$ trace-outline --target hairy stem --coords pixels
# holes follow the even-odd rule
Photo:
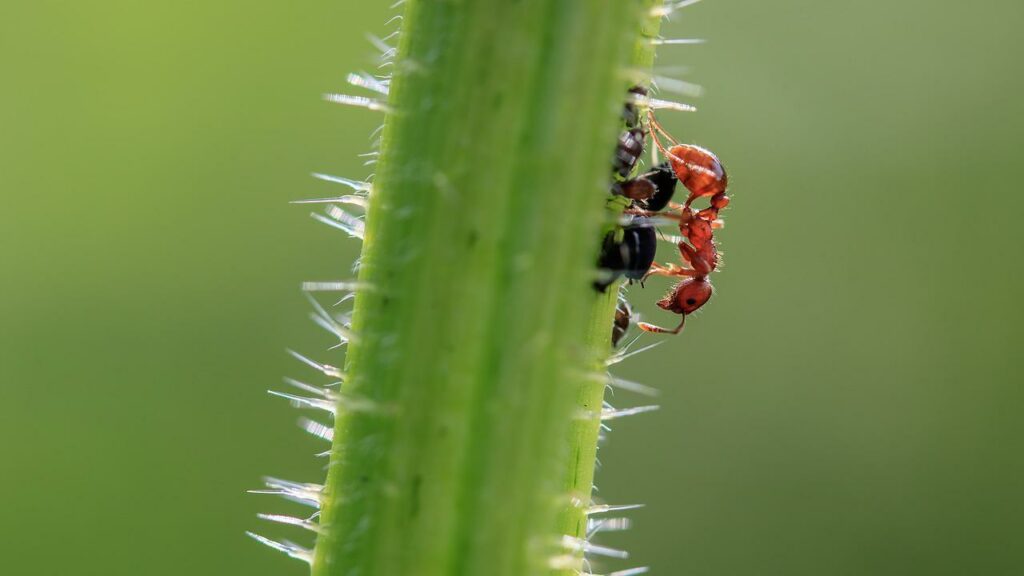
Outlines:
[[[588,504],[593,485],[598,441],[601,424],[600,420],[576,419],[572,425],[570,440],[572,456],[568,461],[570,473],[567,477],[567,492],[573,494],[575,499]],[[609,330],[615,314],[618,292],[616,284],[594,299],[590,313],[590,321],[587,332],[587,341],[591,350],[597,352],[600,362],[605,358],[599,352],[608,350]],[[644,74],[652,67],[655,55],[652,40],[658,36],[661,18],[649,16],[640,20],[640,33],[635,39],[630,64],[635,73]],[[602,409],[606,384],[606,378],[581,380],[577,395],[577,407],[586,412],[598,412]],[[560,528],[562,533],[581,538],[586,536],[587,514],[584,506],[571,506],[564,509]],[[593,367],[595,373],[604,371],[604,367],[599,364]],[[612,208],[614,218],[621,213]],[[648,9],[651,3],[644,3]]]
[[[649,48],[641,40],[648,0],[475,0],[471,2],[408,0],[391,90],[378,171],[371,195],[353,324],[343,395],[368,400],[369,409],[339,410],[313,566],[314,576],[464,575],[515,576],[555,573],[551,559],[565,554],[561,534],[583,536],[583,509],[573,498],[589,501],[603,383],[595,378],[607,351],[615,295],[597,296],[591,286],[608,182],[610,156],[632,67],[649,63]]]

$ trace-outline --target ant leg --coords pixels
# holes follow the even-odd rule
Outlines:
[[[664,328],[644,322],[638,322],[637,324],[638,328],[646,332],[657,333],[666,333],[676,335],[680,333],[683,330],[686,316],[682,315],[679,325],[673,329],[668,329]]]
[[[636,216],[648,218],[663,218],[669,220],[678,221],[682,219],[682,216],[677,214],[666,212],[653,212],[636,208],[630,208],[623,211],[624,215]]]
[[[696,270],[688,269],[673,264],[661,265],[655,262],[645,275],[642,281],[646,281],[647,278],[653,275],[672,277],[695,277],[700,275]]]
[[[649,277],[653,275],[665,275],[668,268],[657,263],[653,263],[640,281],[641,285],[646,282]],[[674,265],[670,264],[667,266],[670,267]]]
[[[684,242],[680,242],[678,245],[682,259],[692,267],[694,274],[686,274],[690,276],[704,276],[710,273],[713,269],[703,257],[692,247]]]

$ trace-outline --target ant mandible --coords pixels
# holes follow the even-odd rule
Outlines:
[[[684,328],[686,316],[696,311],[710,299],[714,290],[708,277],[719,265],[719,256],[713,235],[714,228],[722,226],[717,214],[730,203],[726,194],[727,175],[721,163],[713,153],[697,146],[676,143],[666,150],[658,138],[658,133],[674,141],[655,119],[652,112],[648,111],[649,124],[652,128],[651,134],[659,150],[668,157],[672,171],[690,193],[684,205],[668,202],[668,206],[674,213],[667,215],[679,221],[679,228],[682,238],[677,245],[681,258],[690,268],[684,268],[673,264],[652,266],[645,276],[656,275],[686,278],[674,286],[666,296],[657,302],[658,306],[681,316],[679,325],[672,330],[643,322],[638,323],[639,328],[648,332],[677,334]],[[710,207],[698,211],[692,207],[693,201],[703,197],[710,197]]]

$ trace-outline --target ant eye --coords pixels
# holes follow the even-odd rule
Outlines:
[[[688,298],[686,301],[686,304],[691,306],[695,304],[696,304],[696,299],[692,298]]]

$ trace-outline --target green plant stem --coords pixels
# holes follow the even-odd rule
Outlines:
[[[614,294],[596,298],[590,285],[604,210],[610,156],[635,54],[647,0],[475,0],[471,2],[408,0],[391,92],[378,172],[371,197],[359,281],[366,286],[357,296],[343,394],[371,401],[373,410],[339,411],[313,568],[314,576],[476,575],[515,576],[553,573],[549,560],[562,553],[559,534],[578,534],[582,508],[570,504],[571,496],[589,497],[597,419],[581,420],[581,401],[599,412],[601,384],[593,376],[607,354]]]
[[[570,437],[571,457],[568,461],[570,472],[567,476],[566,491],[583,503],[588,503],[594,482],[596,457],[601,424],[600,420],[577,419],[573,422]],[[615,315],[618,291],[618,284],[614,284],[603,294],[594,298],[587,332],[588,344],[592,351],[608,350],[610,329]],[[661,17],[648,17],[641,20],[640,34],[636,37],[630,63],[633,71],[645,75],[654,63],[655,51],[651,40],[659,35]],[[577,406],[585,413],[601,412],[607,380],[603,378],[590,378],[580,382],[577,395]],[[583,506],[571,506],[564,509],[560,525],[561,533],[567,534],[582,538],[586,535],[587,517]],[[610,216],[615,219],[621,215],[621,211],[614,208],[619,204],[609,205]],[[603,374],[605,367],[600,363],[592,367],[594,372]],[[644,4],[649,9],[654,3],[649,2]],[[598,360],[604,362],[603,354]]]

